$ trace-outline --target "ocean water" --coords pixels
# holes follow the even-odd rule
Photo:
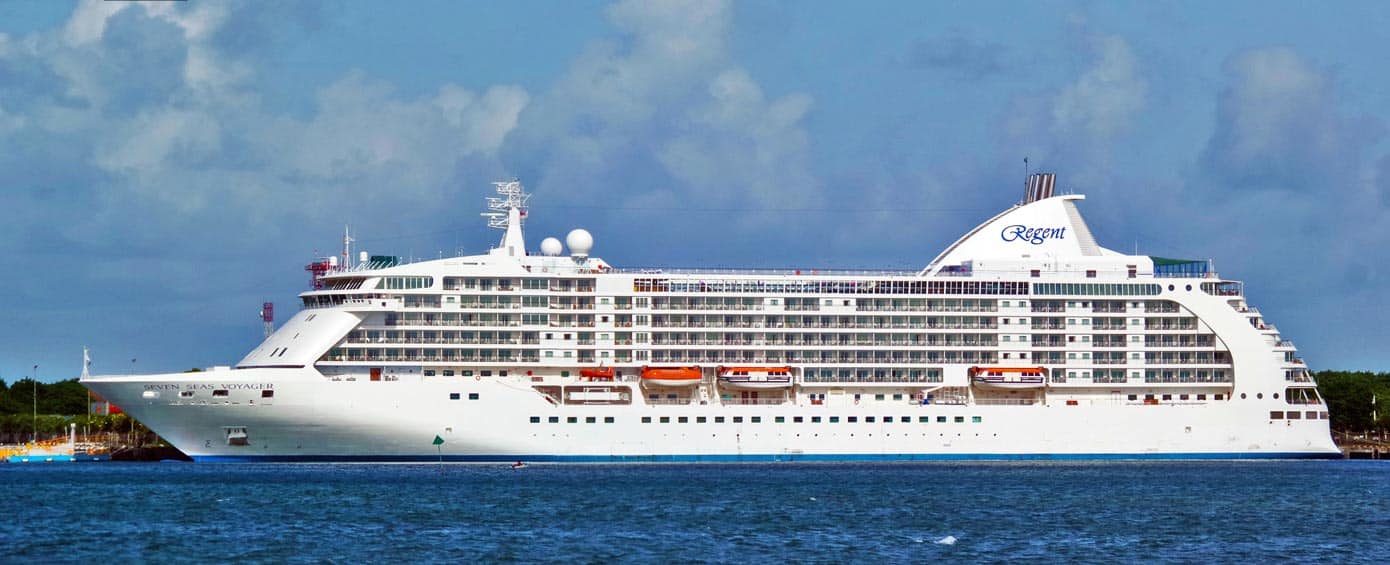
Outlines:
[[[925,562],[930,561],[1231,562],[1236,561],[1385,562],[1390,548],[1390,461],[1208,461],[1196,462],[634,465],[457,465],[100,463],[0,466],[0,562],[295,562],[299,563],[414,562]]]

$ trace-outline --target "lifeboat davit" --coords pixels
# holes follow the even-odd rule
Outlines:
[[[977,367],[970,368],[971,381],[976,385],[981,387],[1003,389],[1032,389],[1041,388],[1046,385],[1046,369],[1042,367]]]
[[[641,382],[647,385],[671,387],[687,387],[699,384],[703,378],[702,370],[698,367],[648,367],[644,366],[641,371]]]
[[[614,368],[608,367],[598,367],[596,368],[584,368],[579,371],[580,376],[591,381],[613,381],[615,374]]]
[[[792,368],[784,366],[778,367],[726,367],[720,366],[717,370],[718,379],[721,384],[731,388],[750,389],[774,389],[791,387],[793,383]]]

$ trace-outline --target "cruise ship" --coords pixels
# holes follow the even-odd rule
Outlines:
[[[920,271],[629,269],[592,255],[595,238],[580,228],[529,249],[523,232],[529,196],[517,181],[494,183],[483,217],[504,235],[486,254],[407,263],[390,256],[351,256],[346,235],[344,254],[312,263],[313,288],[301,294],[302,309],[236,365],[192,373],[84,377],[81,383],[118,405],[196,461],[503,461],[554,462],[1294,458],[1336,457],[1326,406],[1296,348],[1244,298],[1243,283],[1218,276],[1210,262],[1125,254],[1100,246],[1079,211],[1083,195],[1059,193],[1051,173],[1028,176],[1022,200],[961,236]]]

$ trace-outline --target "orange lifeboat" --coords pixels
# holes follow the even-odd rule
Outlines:
[[[790,387],[793,383],[792,368],[787,366],[773,367],[726,367],[722,366],[717,368],[718,382],[731,388],[750,389],[773,389]]]
[[[613,381],[615,374],[614,368],[608,367],[601,367],[594,368],[584,368],[579,371],[580,376],[591,381]]]
[[[697,385],[702,381],[703,375],[700,367],[648,367],[644,366],[641,370],[641,382],[648,385],[671,387],[685,387]]]
[[[969,368],[973,384],[983,387],[1006,389],[1034,389],[1044,387],[1046,383],[1046,369],[1042,367],[981,367],[977,366]]]

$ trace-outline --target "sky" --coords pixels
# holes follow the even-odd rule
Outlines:
[[[1101,245],[1127,252],[1212,260],[1222,276],[1245,281],[1247,296],[1316,369],[1390,370],[1390,221],[1390,75],[1385,72],[1390,9],[1377,2],[1339,2],[1335,10],[1304,2],[718,2],[238,2],[129,2],[0,1],[0,247],[6,291],[0,293],[0,380],[74,378],[88,346],[94,374],[146,373],[233,364],[261,340],[260,303],[274,302],[280,321],[291,316],[310,280],[303,265],[340,249],[343,225],[350,225],[360,250],[419,259],[483,252],[501,237],[478,217],[492,181],[518,177],[534,195],[526,229],[531,243],[581,227],[595,234],[594,254],[617,266],[920,268],[964,232],[1021,198],[1025,166],[1057,173],[1059,190],[1088,195],[1081,207]]]

